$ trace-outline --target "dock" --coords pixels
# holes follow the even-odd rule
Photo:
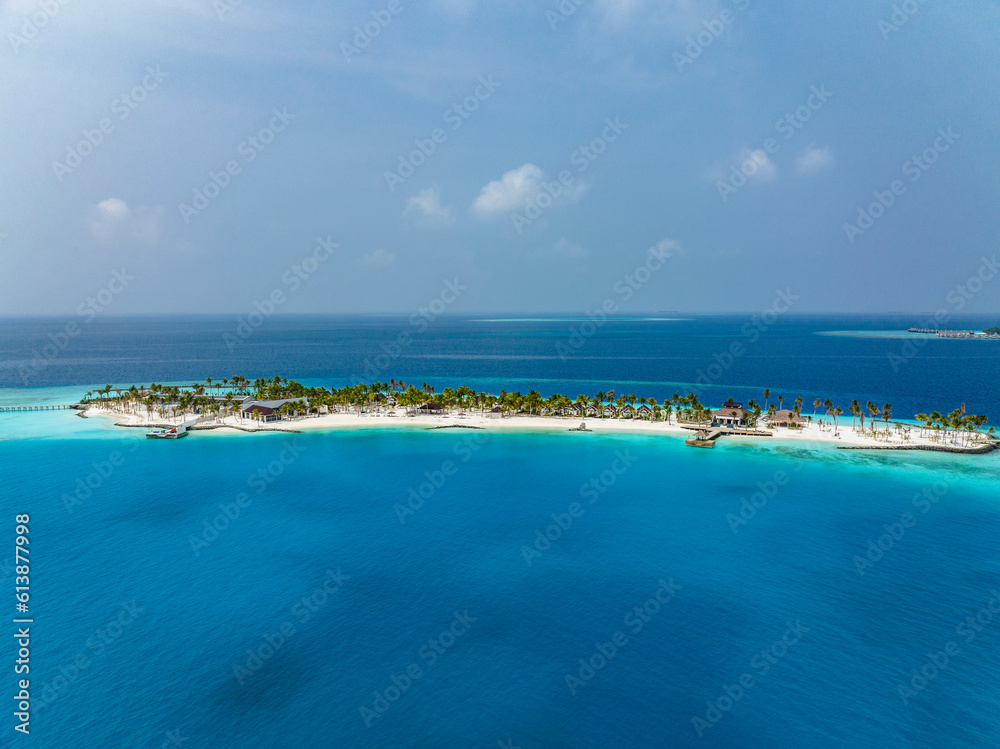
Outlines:
[[[0,413],[9,412],[18,412],[41,411],[60,410],[77,409],[82,408],[81,404],[75,403],[73,404],[60,404],[38,405],[6,406],[0,406]]]
[[[720,436],[726,436],[770,437],[774,435],[771,432],[723,427],[713,427],[709,429],[698,429],[695,437],[686,440],[686,445],[697,447],[714,447],[716,441]]]

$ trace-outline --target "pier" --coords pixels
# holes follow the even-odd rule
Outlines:
[[[81,404],[75,403],[73,404],[60,404],[38,405],[6,406],[0,406],[0,413],[9,412],[47,411],[54,410],[58,410],[77,409],[82,407]]]
[[[773,433],[764,431],[722,427],[699,428],[691,427],[684,427],[688,429],[694,429],[698,432],[695,437],[686,440],[686,444],[690,446],[701,447],[713,447],[717,439],[722,436],[728,436],[771,437]]]

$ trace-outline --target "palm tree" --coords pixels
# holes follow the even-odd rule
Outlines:
[[[769,388],[765,388],[765,389],[763,393],[765,400],[764,408],[766,409],[771,392]]]
[[[869,412],[871,421],[873,435],[874,437],[875,423],[876,420],[879,416],[879,410],[877,406],[870,400],[866,402],[866,406]]]
[[[817,397],[813,402],[814,408],[813,418],[816,414],[816,411],[819,407],[821,404],[821,399]]]

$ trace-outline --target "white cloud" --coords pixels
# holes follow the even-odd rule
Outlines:
[[[747,177],[750,182],[771,182],[777,178],[777,168],[765,151],[761,149],[754,150],[744,149],[737,161],[737,166]]]
[[[482,215],[488,215],[509,212],[522,207],[526,201],[538,194],[543,178],[542,170],[529,162],[522,166],[506,173],[498,180],[485,185],[473,205],[473,210]]]
[[[810,145],[795,161],[795,170],[798,175],[805,175],[831,168],[834,164],[834,158],[832,152],[829,148],[816,148]]]
[[[110,221],[119,221],[127,217],[130,211],[128,205],[122,200],[118,198],[110,198],[98,203],[97,207],[102,217]]]
[[[92,210],[92,217],[89,222],[90,233],[96,238],[105,242],[126,238],[132,241],[151,246],[157,244],[162,238],[162,220],[164,212],[162,206],[140,206],[132,210],[125,201],[119,198],[109,198],[96,204]]]
[[[682,253],[683,249],[676,240],[663,239],[655,244],[654,246],[648,249],[648,254],[661,259],[665,259]]]
[[[484,217],[525,209],[526,204],[545,192],[556,200],[568,203],[576,202],[588,189],[589,185],[583,181],[575,180],[567,185],[555,180],[547,180],[550,184],[558,185],[559,192],[547,189],[547,182],[541,169],[529,162],[522,166],[506,173],[498,180],[493,181],[482,188],[472,207],[474,212]]]
[[[95,217],[90,222],[91,233],[97,238],[103,240],[108,240],[116,233],[118,229],[129,216],[130,210],[126,202],[118,198],[109,198],[98,203],[95,207],[93,212]]]
[[[359,267],[371,269],[381,269],[386,268],[394,264],[396,260],[396,253],[389,252],[384,249],[380,248],[365,254],[356,261]]]
[[[437,186],[432,186],[409,198],[403,215],[412,219],[416,227],[426,229],[440,229],[449,228],[455,224],[455,217],[452,208],[441,205],[440,191]]]

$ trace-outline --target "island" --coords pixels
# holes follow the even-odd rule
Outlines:
[[[607,390],[571,398],[562,394],[542,395],[536,390],[481,392],[465,385],[438,390],[425,382],[418,387],[398,380],[329,388],[311,387],[280,377],[249,379],[236,376],[182,386],[155,384],[125,387],[108,384],[82,398],[80,416],[114,417],[116,426],[151,429],[150,436],[175,436],[201,430],[225,430],[255,432],[412,425],[424,428],[512,429],[540,429],[594,433],[617,432],[674,434],[688,437],[688,444],[705,447],[722,437],[774,437],[830,443],[846,449],[925,450],[967,453],[989,452],[999,445],[987,416],[967,413],[963,404],[945,414],[937,411],[915,414],[913,423],[893,419],[892,405],[855,400],[843,407],[828,399],[813,399],[811,413],[805,413],[803,396],[788,399],[764,389],[762,404],[751,398],[746,404],[731,398],[717,408],[703,404],[696,393],[676,394],[660,402],[657,398]]]

